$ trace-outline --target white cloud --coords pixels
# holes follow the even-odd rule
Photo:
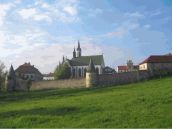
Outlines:
[[[19,15],[24,19],[30,19],[31,18],[36,21],[44,21],[51,22],[52,20],[51,19],[47,14],[38,12],[36,9],[37,8],[26,8],[28,9],[23,9],[18,11]]]
[[[125,31],[123,29],[119,29],[119,30],[112,32],[107,33],[107,35],[109,38],[118,37],[116,38],[121,38],[125,35]]]
[[[0,26],[2,26],[4,24],[5,18],[7,14],[7,13],[11,8],[13,5],[14,4],[0,4]]]
[[[34,17],[34,14],[35,16],[37,12],[35,8],[31,8],[27,9],[23,9],[18,12],[22,17],[24,19],[28,19],[32,17]]]
[[[64,9],[64,11],[72,16],[76,15],[77,13],[77,11],[75,7],[69,6],[65,6],[67,7],[64,7],[63,11]]]
[[[32,7],[37,9],[38,11],[39,9],[39,15],[41,18],[42,19],[40,20],[46,19],[48,21],[53,20],[57,20],[65,23],[69,23],[76,22],[80,21],[78,14],[78,7],[79,1],[77,0],[57,0],[59,1],[54,1],[54,2],[50,4],[51,3],[47,3],[43,1],[36,1],[33,7],[32,5]],[[34,18],[34,20],[36,19],[40,19],[40,18]],[[38,17],[38,15],[36,16]]]
[[[139,12],[135,11],[137,12],[127,13],[125,13],[126,18],[127,17],[136,18],[143,18],[145,16]]]

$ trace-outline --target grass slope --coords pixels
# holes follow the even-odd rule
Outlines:
[[[103,128],[108,127],[159,127],[157,128],[165,127],[172,127],[172,78],[166,78],[164,79],[160,79],[144,82],[123,86],[102,88],[88,89],[64,89],[48,90],[40,91],[7,93],[0,93],[0,127],[38,127],[36,128],[47,127],[99,127]]]

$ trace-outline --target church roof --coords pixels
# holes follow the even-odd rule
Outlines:
[[[90,62],[90,60],[91,58],[94,63],[94,65],[101,65],[104,60],[103,57],[103,55],[94,55],[92,56],[82,56],[74,58],[73,57],[70,61],[69,59],[68,61],[71,66],[88,66]]]

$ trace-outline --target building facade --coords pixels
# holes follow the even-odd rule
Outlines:
[[[104,67],[105,67],[103,55],[96,55],[86,56],[82,56],[82,50],[80,46],[80,42],[78,40],[78,46],[76,50],[75,51],[75,47],[73,53],[73,58],[71,60],[67,59],[66,59],[65,63],[66,61],[71,69],[71,78],[81,78],[86,77],[86,73],[90,60],[90,58],[93,62],[95,66],[96,72],[98,74],[102,74],[103,72]]]
[[[163,71],[172,72],[172,55],[154,55],[149,57],[139,64],[139,70],[155,71]]]
[[[24,64],[20,66],[15,70],[16,74],[18,77],[24,79],[22,80],[26,80],[39,81],[43,79],[43,75],[40,73],[38,69],[34,67],[34,65],[29,64],[31,63],[24,63]]]

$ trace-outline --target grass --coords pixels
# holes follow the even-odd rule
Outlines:
[[[136,128],[144,128],[148,127],[155,128],[172,128],[172,78],[166,78],[164,79],[159,79],[122,86],[110,87],[103,88],[83,89],[62,89],[48,90],[25,92],[6,92],[0,93],[0,127],[2,128],[6,127],[7,128],[14,127],[12,128],[26,127],[30,128],[32,127],[36,128],[47,127],[63,127],[67,128],[70,127],[103,128],[118,127],[125,128],[123,127]]]

